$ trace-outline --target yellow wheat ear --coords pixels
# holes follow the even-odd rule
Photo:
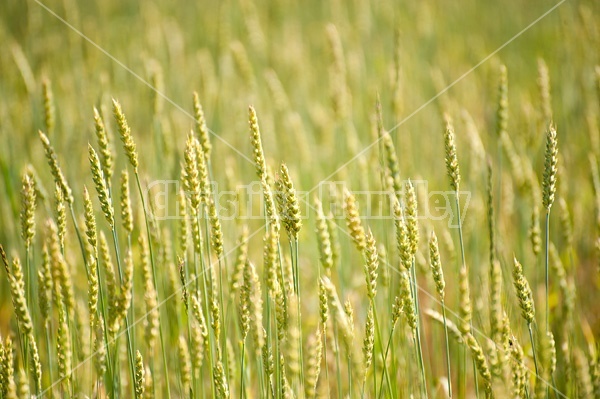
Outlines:
[[[365,330],[365,334],[363,342],[363,356],[364,370],[363,383],[367,380],[368,371],[372,363],[374,350],[375,332],[374,313],[373,304],[372,302],[368,309]]]
[[[454,191],[458,192],[461,178],[456,148],[454,128],[449,114],[445,113],[444,115],[445,125],[444,137],[445,149],[445,158],[448,177],[449,175],[451,187]]]
[[[363,251],[366,245],[366,238],[365,231],[362,225],[358,208],[358,204],[355,197],[349,190],[345,189],[344,194],[344,209],[346,217],[347,226],[350,232],[350,235],[357,249],[361,252]]]
[[[430,264],[431,269],[434,281],[436,286],[436,290],[442,302],[444,301],[445,295],[445,284],[443,272],[440,257],[437,237],[434,231],[432,230],[429,242]]]
[[[84,185],[83,191],[84,201],[84,212],[85,224],[86,228],[85,233],[88,239],[88,243],[92,250],[93,255],[96,256],[98,247],[97,242],[97,230],[96,221],[94,213],[93,206],[87,187]]]
[[[35,235],[35,222],[36,196],[35,185],[32,171],[29,167],[23,175],[22,182],[21,201],[22,205],[21,212],[21,235],[26,244],[26,247],[29,248]]]
[[[367,288],[367,295],[373,302],[377,291],[377,273],[379,265],[379,257],[376,242],[370,228],[366,234],[366,244],[363,253],[365,260],[365,264],[364,269]]]
[[[108,189],[107,183],[105,179],[103,170],[97,153],[93,147],[88,143],[89,162],[90,162],[93,180],[104,215],[111,229],[114,229],[114,211],[111,198]]]
[[[114,169],[114,161],[113,150],[109,140],[108,134],[102,116],[95,106],[93,109],[94,117],[94,124],[97,141],[100,149],[100,157],[102,168],[108,182],[110,182]]]
[[[129,175],[126,169],[124,169],[121,174],[121,178],[120,182],[121,192],[120,202],[122,223],[123,227],[128,234],[132,234],[133,230],[133,212],[132,208],[130,191],[129,186]]]
[[[267,171],[266,162],[262,145],[262,141],[256,111],[254,107],[250,105],[249,108],[249,123],[251,135],[251,141],[253,149],[254,160],[256,165],[257,174],[260,180],[263,180],[267,178]]]
[[[405,216],[406,226],[410,247],[410,255],[414,258],[417,252],[419,239],[418,222],[418,209],[416,193],[412,183],[409,179],[405,186],[406,213]]]
[[[47,131],[49,135],[53,134],[55,129],[56,115],[56,111],[51,81],[45,77],[42,82],[43,105],[44,107],[44,123]]]
[[[120,136],[122,142],[124,147],[125,152],[133,168],[135,173],[137,173],[138,167],[138,156],[135,143],[132,136],[131,131],[121,107],[120,103],[115,99],[113,99],[113,110],[115,118],[117,123]]]
[[[72,191],[59,165],[57,157],[55,152],[48,138],[42,131],[38,131],[39,136],[44,148],[46,157],[48,161],[50,168],[52,174],[54,178],[56,184],[58,184],[63,192],[66,203],[73,204],[73,198]]]
[[[136,351],[135,375],[135,391],[136,399],[143,399],[144,395],[145,387],[145,369],[142,356],[139,350]]]
[[[199,96],[197,92],[193,92],[193,102],[194,116],[195,122],[194,131],[202,147],[202,150],[207,160],[209,159],[212,148],[210,141],[209,135],[209,131],[207,126],[203,109],[199,99]]]

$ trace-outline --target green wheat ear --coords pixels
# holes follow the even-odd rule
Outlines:
[[[412,266],[412,256],[410,239],[409,238],[406,220],[403,209],[398,199],[394,196],[392,199],[392,208],[396,232],[396,241],[402,264],[405,270],[409,270]]]
[[[484,354],[483,350],[478,342],[473,335],[469,333],[465,336],[465,340],[466,344],[469,348],[474,359],[477,370],[483,379],[484,384],[487,397],[493,398],[492,383],[492,377],[489,368],[487,360]]]
[[[300,213],[299,202],[297,198],[295,189],[288,169],[285,163],[282,163],[280,169],[280,174],[276,182],[277,197],[279,204],[279,213],[282,218],[283,223],[290,238],[291,239],[297,240],[299,232],[302,226],[301,214]]]
[[[501,64],[499,70],[498,97],[498,101],[496,117],[497,121],[497,133],[498,137],[503,137],[501,136],[507,133],[508,121],[508,76],[507,67],[503,64]]]
[[[88,276],[88,310],[90,321],[90,328],[93,329],[95,324],[95,320],[98,308],[97,309],[98,301],[99,285],[98,276],[96,272],[96,260],[93,255],[89,255],[88,267],[89,271]]]
[[[93,206],[87,187],[84,185],[83,193],[84,199],[84,210],[85,224],[86,228],[85,233],[88,239],[88,243],[92,250],[94,256],[96,256],[98,251],[97,238],[97,230],[96,221],[94,213]]]
[[[133,230],[133,212],[132,208],[130,191],[129,186],[129,175],[126,169],[124,169],[121,174],[121,178],[120,183],[121,193],[120,202],[122,223],[123,227],[128,234],[132,234]]]
[[[411,181],[409,179],[405,186],[405,191],[406,211],[405,216],[406,226],[410,248],[410,252],[411,258],[415,257],[417,253],[419,237],[418,222],[418,206],[416,194],[414,187]]]
[[[363,342],[363,356],[364,372],[363,381],[366,381],[369,369],[372,363],[374,351],[375,331],[374,314],[373,305],[372,302],[368,309],[365,330],[365,334]]]
[[[533,299],[533,295],[529,284],[523,273],[523,268],[519,261],[518,261],[515,256],[514,261],[513,274],[514,284],[523,318],[530,324],[534,322],[535,312]]]
[[[35,185],[32,171],[28,168],[23,175],[22,181],[21,202],[21,235],[26,244],[26,248],[30,246],[35,234],[35,222],[36,196]]]
[[[64,198],[62,189],[57,183],[55,186],[55,204],[56,220],[58,231],[58,235],[61,249],[64,247],[64,242],[66,234],[66,211]]]
[[[410,283],[410,279],[408,270],[403,270],[400,275],[400,296],[403,310],[408,324],[412,331],[416,333],[417,325],[417,319],[415,309],[415,303],[413,298]]]
[[[317,393],[317,385],[319,381],[319,377],[321,370],[321,362],[324,348],[323,347],[323,341],[321,333],[321,328],[317,328],[314,335],[311,335],[308,339],[308,354],[309,352],[308,364],[307,381],[305,387],[305,394],[307,398],[315,398]]]
[[[43,105],[44,107],[44,122],[46,130],[51,137],[54,132],[55,128],[55,107],[54,98],[51,81],[45,77],[42,82]]]
[[[541,103],[541,108],[545,124],[549,123],[553,118],[552,114],[551,95],[550,79],[549,74],[548,67],[546,63],[543,58],[538,58],[537,62],[538,66],[538,77],[537,82]]]
[[[548,129],[546,136],[546,144],[543,179],[543,205],[547,212],[549,212],[554,200],[556,189],[558,156],[557,139],[557,135],[555,127],[551,124]]]
[[[460,322],[458,325],[461,332],[465,335],[470,334],[472,329],[471,325],[472,313],[472,307],[471,302],[467,268],[465,266],[461,266],[459,273],[459,278],[460,308],[459,312],[460,316]]]
[[[9,284],[16,316],[19,322],[19,326],[25,336],[33,333],[33,325],[26,300],[25,285],[23,278],[22,272],[20,272],[21,266],[19,258],[14,258],[12,265],[13,273],[8,275]]]
[[[386,131],[383,126],[383,119],[380,99],[378,94],[376,103],[377,127],[378,138],[383,142],[384,152],[387,170],[391,179],[392,187],[395,194],[399,195],[401,191],[400,170],[399,162],[392,138],[389,132]]]
[[[536,204],[534,204],[532,211],[531,223],[528,234],[531,241],[532,249],[533,252],[536,257],[540,254],[542,247],[541,230],[540,225],[540,221],[539,206]]]
[[[70,334],[65,312],[61,307],[59,313],[59,319],[57,337],[57,360],[59,376],[67,388],[66,390],[69,391],[69,387],[72,381],[72,355]]]
[[[184,154],[184,162],[182,171],[185,172],[183,178],[184,186],[189,196],[192,210],[194,215],[199,212],[199,209],[201,200],[200,177],[198,167],[198,151],[197,153],[198,146],[195,145],[195,139],[191,131],[187,138]]]
[[[434,231],[432,230],[429,242],[430,258],[430,265],[434,281],[436,286],[436,290],[441,300],[444,301],[445,295],[445,284],[442,266],[440,258],[438,243],[437,237]]]
[[[209,131],[207,126],[203,109],[199,99],[199,96],[197,92],[193,92],[193,102],[194,116],[195,122],[194,131],[202,147],[202,150],[206,159],[210,159],[210,155],[212,148],[210,141],[209,135]]]
[[[367,295],[373,302],[377,291],[377,281],[379,262],[379,257],[376,242],[370,228],[366,234],[366,244],[363,253],[365,260],[365,264],[364,268],[367,290]]]
[[[324,213],[321,201],[316,196],[313,201],[316,212],[316,231],[320,256],[320,260],[326,276],[331,277],[331,270],[333,266],[333,255],[331,239],[327,224],[327,219]]]

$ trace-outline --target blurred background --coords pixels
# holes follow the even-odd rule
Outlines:
[[[111,113],[111,98],[119,99],[137,141],[143,180],[178,179],[186,136],[193,126],[192,91],[198,91],[212,135],[214,177],[224,188],[255,181],[247,117],[248,104],[256,106],[268,162],[274,169],[285,160],[299,191],[311,191],[322,179],[345,182],[353,190],[381,190],[379,144],[359,153],[377,139],[374,120],[376,97],[380,95],[385,129],[389,129],[397,149],[402,179],[427,180],[430,190],[449,190],[444,163],[442,111],[447,111],[455,121],[459,161],[463,175],[462,189],[472,193],[464,226],[475,307],[485,304],[477,296],[484,296],[488,254],[486,232],[486,161],[502,173],[494,190],[500,205],[497,224],[503,266],[511,262],[513,253],[522,260],[530,280],[541,276],[541,263],[531,252],[529,236],[533,196],[518,182],[518,171],[532,171],[541,182],[547,116],[543,112],[539,86],[539,60],[544,59],[549,75],[553,121],[557,126],[559,145],[559,195],[566,202],[573,231],[571,252],[556,210],[553,214],[552,235],[576,285],[578,314],[588,329],[577,336],[600,334],[600,313],[596,299],[599,258],[594,245],[598,236],[596,195],[591,174],[599,156],[600,89],[593,69],[600,63],[600,2],[582,0],[486,1],[431,1],[303,0],[143,1],[7,0],[0,2],[0,241],[9,252],[24,253],[19,224],[21,175],[27,163],[33,165],[46,196],[38,206],[40,221],[53,213],[53,184],[36,130],[47,131],[76,198],[75,210],[82,214],[82,185],[92,186],[87,157],[87,142],[94,143],[93,106],[103,112],[118,155],[116,171],[127,167]],[[498,83],[501,63],[508,71],[508,133],[513,149],[501,147],[497,133]],[[341,235],[347,287],[364,285],[360,259],[354,259],[348,238]],[[318,260],[313,221],[307,221],[302,236],[307,282],[316,276],[313,266]],[[13,309],[5,277],[0,279],[0,334],[7,334]],[[55,123],[49,132],[45,119],[43,81],[49,82],[55,105]],[[392,223],[368,220],[377,234],[393,240]],[[235,243],[236,222],[224,222],[226,240]],[[251,253],[261,255],[261,235],[252,238]],[[445,222],[428,221],[425,225],[444,229]],[[519,33],[554,7],[558,6],[523,33]],[[542,300],[543,284],[533,287]],[[364,309],[358,311],[358,323],[364,323]],[[505,275],[507,287],[511,284],[509,270]],[[426,356],[436,360],[436,354],[426,350]],[[75,283],[85,290],[85,281]],[[554,296],[553,307],[561,300]]]

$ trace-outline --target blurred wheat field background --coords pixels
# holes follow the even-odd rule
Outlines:
[[[600,398],[600,311],[595,297],[600,285],[600,6],[594,1],[417,2],[224,0],[220,2],[7,0],[0,5],[0,209],[0,399],[34,397],[150,398],[257,397],[390,398]]]

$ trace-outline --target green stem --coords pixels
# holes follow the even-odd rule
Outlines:
[[[103,336],[105,348],[107,359],[107,376],[106,381],[110,381],[113,393],[113,397],[115,397],[114,385],[113,381],[114,375],[112,367],[112,364],[108,342],[107,314],[107,311],[105,303],[105,297],[104,297],[102,280],[100,274],[99,260],[96,256],[96,272],[98,277],[99,283],[98,282],[99,289],[100,303],[102,315],[104,332]]]
[[[127,353],[129,357],[129,370],[131,374],[131,387],[133,395],[135,396],[135,361],[133,355],[133,346],[131,338],[131,334],[129,322],[129,317],[126,313],[125,318],[125,334],[127,341]],[[113,226],[112,230],[113,240],[115,247],[115,252],[117,259],[117,267],[119,270],[119,278],[123,284],[123,273],[121,265],[121,259],[119,249],[119,241],[117,237],[117,231]],[[131,303],[128,311],[132,309],[134,305],[133,288],[133,280],[131,286]]]
[[[448,334],[446,314],[446,309],[444,301],[442,299],[442,306],[444,326],[446,349],[447,372],[448,376],[447,378],[448,388],[449,397],[452,398],[452,389],[451,378],[450,359],[449,342],[448,338]]]
[[[134,302],[135,296],[135,285],[132,280],[132,292],[131,294],[132,298],[132,302],[130,308],[130,314],[131,312],[130,319],[135,323],[131,327],[132,332],[131,339],[132,348],[137,348],[136,344],[135,333],[135,327],[136,323]],[[127,242],[128,248],[132,250],[131,234],[129,232],[127,235]],[[136,352],[132,351],[132,361],[136,360],[135,359],[135,353]]]
[[[545,303],[546,333],[550,332],[549,331],[549,316],[550,318],[549,309],[549,235],[550,211],[548,208],[546,213],[545,228]]]
[[[287,285],[286,276],[284,272],[283,263],[283,259],[280,241],[279,243],[279,239],[277,243],[278,249],[278,260],[280,271],[282,281],[281,282],[281,287],[283,296],[284,304],[284,309],[288,309],[288,300]]]
[[[275,361],[276,365],[275,371],[276,377],[275,375],[276,381],[276,391],[278,396],[280,396],[282,392],[283,383],[282,379],[281,366],[281,360],[280,356],[281,350],[279,336],[279,328],[276,322],[275,325],[275,330],[276,340],[275,344],[276,348],[276,357]]]
[[[51,351],[51,346],[50,341],[51,343],[50,334],[50,329],[47,321],[45,321],[44,324],[45,335],[46,341],[46,346],[48,358],[48,363],[53,365],[53,361]],[[54,379],[52,369],[53,371],[53,367],[48,367],[48,368],[50,375],[50,385],[54,384]]]
[[[90,397],[94,396],[93,395],[94,387],[94,381],[93,377],[94,371],[94,366],[93,361],[90,361],[90,380],[91,388]],[[93,357],[94,350],[93,352],[93,335],[94,327],[92,324],[90,326],[89,339],[90,355],[91,353]],[[39,397],[39,392],[37,396],[35,397]]]
[[[153,276],[154,285],[157,291],[157,297],[159,292],[157,281],[157,276],[154,257],[153,251],[153,247],[147,211],[138,172],[135,170],[136,181],[141,201],[144,214],[150,256]],[[164,372],[166,377],[169,375],[167,361],[166,352],[162,328],[163,323],[160,323],[161,314],[159,310],[159,336],[161,344]],[[167,391],[167,399],[171,398],[170,388],[168,379],[166,379],[165,383]]]
[[[477,370],[476,365],[474,359],[472,363],[474,379],[475,394],[476,398],[479,398],[479,387],[478,383]]]
[[[348,397],[352,397],[352,382],[351,355],[349,348],[347,348],[347,368],[348,386],[349,388]]]
[[[395,342],[393,336],[390,343],[391,360],[392,368],[393,377],[394,375],[393,393],[392,397],[399,397],[398,391],[397,380],[398,369],[397,364],[398,364],[396,352],[396,347]],[[402,336],[400,340],[404,341],[404,336]],[[402,387],[399,388],[402,389]]]
[[[460,359],[460,367],[459,380],[460,384],[459,388],[460,398],[466,398],[467,380],[466,363],[467,365],[467,351],[466,346],[463,346],[462,351],[462,355]]]
[[[86,273],[86,276],[89,276],[88,263],[86,256],[86,252],[76,220],[73,205],[73,203],[69,203],[69,207],[72,220],[76,233],[80,247],[83,262]],[[68,316],[67,319],[69,330],[71,333],[71,338],[72,342],[76,343],[77,332],[71,328],[71,320]],[[76,345],[73,345],[72,352],[73,350],[73,357],[77,359]],[[63,250],[63,256],[64,254],[64,247]]]
[[[371,301],[373,308],[374,319],[375,323],[375,327],[377,335],[377,338],[379,342],[379,346],[381,347],[383,341],[381,337],[381,332],[375,305],[374,298]],[[384,356],[383,367],[383,374],[389,387],[391,387],[391,382],[387,371],[386,360],[387,352],[387,348]],[[377,388],[376,379],[374,379],[374,387],[375,397],[377,397]],[[374,368],[374,375],[376,372],[376,363],[374,358],[373,364]],[[389,341],[388,343],[388,349],[389,347]]]
[[[463,237],[462,226],[462,222],[460,210],[459,197],[459,193],[458,188],[455,192],[455,201],[458,223],[458,227],[460,247],[461,251],[462,267],[466,267],[465,254]],[[466,351],[466,347],[463,347],[463,357],[464,363],[461,371],[464,375],[465,380],[466,378],[466,359],[467,355]],[[476,370],[476,366],[474,358],[473,361],[473,366],[476,392],[478,398],[478,376]],[[473,324],[471,319],[471,329],[473,329]],[[466,389],[466,382],[465,384],[464,384]]]
[[[324,365],[325,373],[327,384],[326,383],[327,389],[327,397],[330,397],[330,384],[328,367],[327,352],[327,329],[326,325],[323,325],[323,333],[322,331],[323,337],[323,349]]]
[[[31,246],[27,244],[26,249],[26,255],[25,262],[26,262],[25,266],[27,273],[27,304],[31,307],[33,303],[32,300],[32,293],[37,289],[33,285],[36,279],[34,279],[32,275],[33,273],[31,266],[30,258]],[[36,316],[35,311],[34,313],[32,308],[30,312],[33,326],[35,326]]]
[[[420,370],[421,371],[422,387],[423,392],[425,397],[428,398],[427,389],[427,385],[423,359],[421,339],[420,326],[421,322],[419,312],[419,306],[418,291],[415,266],[415,261],[414,256],[412,260],[411,273],[411,283],[412,293],[414,301],[415,307],[415,315],[417,319],[417,324],[415,334],[415,340]]]
[[[266,341],[265,346],[263,349],[264,353],[268,353],[268,351],[271,347],[271,338],[272,334],[271,327],[272,329],[271,316],[271,303],[268,286],[267,287],[266,280],[267,277],[265,273],[263,284],[266,286],[265,293],[265,321],[266,329],[265,327],[266,335]],[[270,383],[270,375],[267,374],[267,377]]]
[[[241,399],[244,399],[246,395],[245,396],[244,379],[244,370],[245,362],[244,364],[245,356],[245,338],[242,342],[241,359],[240,383],[240,391]]]
[[[191,344],[192,344],[191,316],[189,312],[189,297],[188,299],[188,303],[183,303],[182,309],[185,314],[186,318],[185,322],[188,333],[188,344],[190,348],[192,348]],[[192,369],[192,373],[193,399],[197,398],[199,393],[198,380],[199,377],[198,372],[193,366]],[[189,275],[187,258],[187,254],[183,252],[182,256],[183,260],[183,266],[185,274],[185,285],[188,286],[191,282],[189,279]],[[178,316],[178,325],[181,324],[181,320]]]
[[[462,223],[460,210],[459,197],[459,193],[458,189],[455,193],[455,202],[457,214],[458,224],[459,239],[461,252],[462,266],[466,267],[465,255],[463,238],[462,227]]]
[[[304,382],[303,352],[303,338],[302,329],[301,308],[300,285],[300,280],[298,264],[299,262],[299,244],[297,236],[294,240],[293,251],[292,250],[292,242],[290,239],[290,249],[292,257],[292,264],[295,276],[296,290],[297,299],[296,303],[297,307],[298,341],[299,347],[300,375],[300,379],[299,392],[301,392],[303,388]]]
[[[76,221],[75,215],[72,202],[71,204],[70,202],[69,207],[72,220],[78,240],[80,246],[81,254],[82,252],[83,263],[87,274],[89,275],[89,272],[86,257],[86,252],[80,232],[77,224]]]
[[[415,335],[417,344],[418,352],[419,363],[421,371],[422,385],[422,387],[425,398],[428,398],[427,387],[426,377],[425,373],[423,356],[422,351],[421,337],[420,333],[420,329],[418,326]]]
[[[130,383],[133,396],[135,396],[135,389],[134,385],[135,377],[135,363],[131,338],[131,335],[128,315],[126,313],[125,318],[125,328],[128,354],[129,360],[130,371],[131,385]],[[112,232],[113,240],[114,244],[118,270],[121,283],[123,282],[123,275],[119,249],[118,240],[115,227],[113,225]],[[130,304],[130,308],[133,307],[133,288],[132,289],[132,303]],[[131,286],[133,287],[133,281]]]
[[[261,395],[261,397],[268,397],[268,393],[266,390],[265,385],[264,370],[263,363],[260,358],[260,356],[256,356],[256,360],[257,366],[256,366]]]
[[[385,365],[387,360],[387,356],[390,349],[393,338],[394,328],[395,330],[395,324],[391,327],[390,336],[387,343],[386,348],[383,359],[383,364]],[[381,398],[381,396],[383,392],[383,387],[384,375],[382,375],[380,383],[380,388],[378,398]],[[388,387],[389,395],[390,397],[394,397],[392,392],[391,385],[388,380]]]
[[[539,371],[535,346],[534,340],[531,323],[528,323],[528,327],[529,335],[532,347],[532,350],[534,362],[536,377],[536,378],[539,382]]]
[[[195,283],[196,291],[196,295],[199,295],[200,290],[199,285],[199,280],[200,276],[198,270],[198,262],[195,242],[193,242],[194,251],[194,259],[193,257],[194,265]],[[199,223],[198,219],[196,216],[194,223]],[[200,226],[198,226],[198,230],[200,230]]]
[[[205,320],[210,323],[210,317],[208,296],[207,273],[210,278],[210,270],[206,266],[203,255],[200,251],[199,256],[202,270],[201,275],[196,277],[197,279],[201,277],[203,285],[204,293],[204,300],[203,302],[206,316]],[[215,397],[216,393],[216,389],[214,379],[214,359],[213,354],[216,352],[214,346],[215,337],[214,334],[214,330],[208,325],[206,325],[209,335],[209,343],[208,347],[209,351],[210,368],[211,378],[211,387],[212,397]],[[200,215],[198,211],[196,215],[198,226],[200,226]]]
[[[341,375],[340,349],[339,345],[338,334],[337,321],[334,320],[334,340],[336,359],[336,375],[337,383],[338,399],[342,399],[343,395],[342,394]]]
[[[218,255],[219,277],[219,291],[220,299],[219,297],[220,305],[220,311],[224,322],[222,327],[223,333],[223,340],[222,344],[223,346],[223,350],[224,364],[227,365],[228,363],[228,347],[227,343],[228,331],[227,324],[225,320],[225,312],[223,290],[223,270],[222,261],[223,263],[222,255]],[[226,371],[226,376],[227,380],[230,380],[229,371],[229,367],[224,367]]]

